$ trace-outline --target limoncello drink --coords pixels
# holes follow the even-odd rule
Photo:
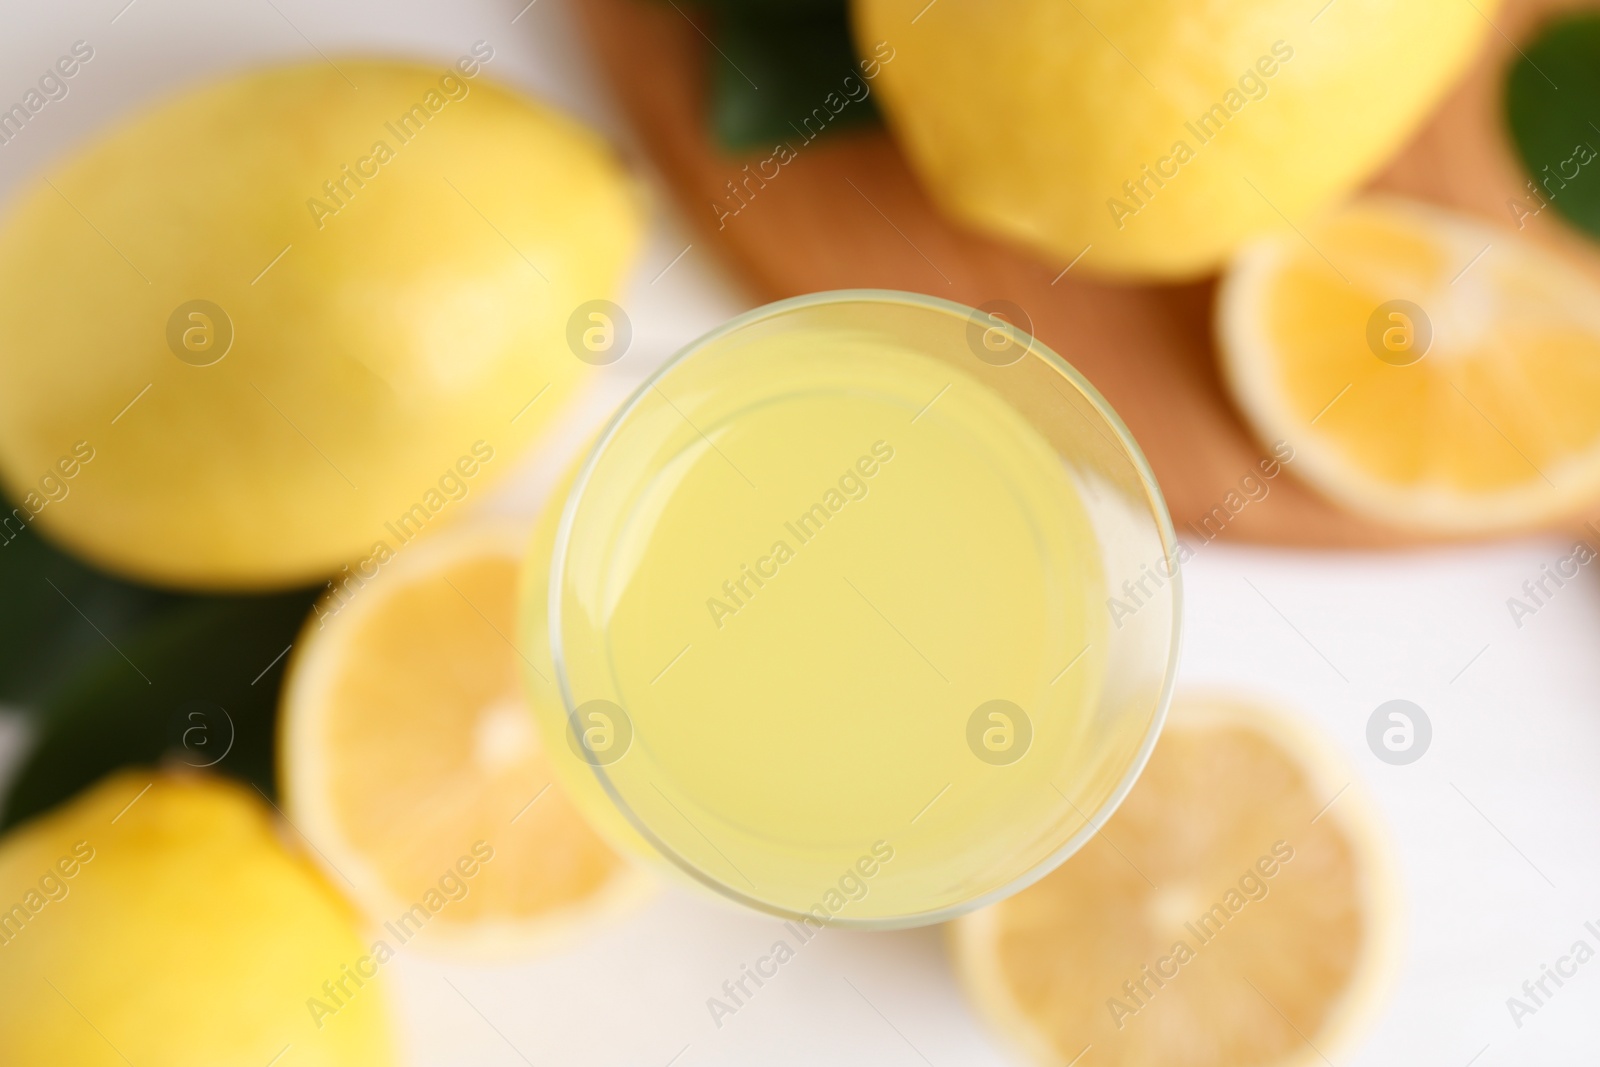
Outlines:
[[[1170,667],[1174,580],[1148,587],[1145,660],[1131,654],[1107,607],[1110,586],[1142,553],[1151,566],[1169,558],[1154,500],[1131,451],[1066,370],[1029,340],[955,307],[893,294],[842,294],[775,306],[702,342],[646,386],[604,436],[533,552],[529,621],[533,642],[554,647],[548,677],[531,679],[550,743],[566,753],[569,784],[622,837],[740,900],[812,920],[880,926],[934,920],[998,894],[1047,869],[1125,789],[1155,733]],[[1062,445],[1100,452],[1099,462],[1075,462]],[[1080,420],[1051,440],[1048,419]]]

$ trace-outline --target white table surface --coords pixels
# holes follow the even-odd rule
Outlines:
[[[1376,1025],[1339,1065],[1593,1064],[1600,1035],[1600,963],[1585,968],[1519,1030],[1504,1003],[1600,918],[1600,600],[1591,568],[1517,629],[1505,601],[1568,548],[1552,538],[1459,549],[1350,555],[1204,546],[1186,568],[1186,633],[1181,684],[1253,691],[1312,720],[1343,752],[1377,800],[1394,840],[1406,897],[1399,983]],[[539,961],[488,968],[397,957],[398,1010],[415,1067],[464,1064],[699,1065],[724,1064],[1000,1064],[1010,1062],[963,1006],[936,930],[874,935],[828,931],[719,1030],[704,1001],[773,940],[775,921],[670,889],[622,924]],[[134,0],[13,0],[0,6],[0,101],[10,104],[75,40],[88,40],[97,55],[16,141],[0,147],[0,197],[98,128],[180,85],[262,60],[326,53],[396,52],[449,61],[483,38],[497,49],[489,71],[574,113],[608,134],[643,173],[648,170],[585,53],[566,0],[398,0]],[[636,327],[634,346],[562,436],[562,446],[529,460],[513,487],[485,506],[528,515],[582,434],[674,349],[752,303],[698,244],[656,278],[694,239],[661,194],[652,236],[625,302]],[[1365,723],[1376,705],[1397,697],[1421,704],[1434,724],[1432,748],[1412,766],[1386,766],[1366,748]],[[16,731],[0,728],[0,757],[18,750]]]

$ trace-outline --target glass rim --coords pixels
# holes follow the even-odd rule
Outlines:
[[[825,920],[757,898],[705,872],[667,845],[621,796],[602,766],[590,765],[605,794],[637,833],[669,863],[718,895],[760,912],[789,920],[823,922],[825,926],[884,931],[943,923],[1016,894],[1057,868],[1100,831],[1139,779],[1165,724],[1175,686],[1181,643],[1183,596],[1181,567],[1175,563],[1169,583],[1172,607],[1165,672],[1156,704],[1139,747],[1112,791],[1078,830],[1019,876],[980,895],[929,911],[874,918],[831,916]],[[561,600],[572,527],[596,465],[625,422],[664,378],[710,345],[748,327],[801,309],[836,304],[877,304],[911,306],[968,320],[985,313],[966,304],[926,294],[892,289],[854,288],[820,291],[758,305],[731,318],[683,346],[647,376],[610,417],[585,454],[565,498],[550,561],[547,625],[555,679],[569,728],[577,727],[576,709],[563,648]],[[1177,560],[1178,543],[1171,517],[1147,458],[1116,411],[1080,372],[1046,344],[1002,318],[988,316],[1025,350],[1012,364],[988,365],[999,372],[1035,356],[1068,381],[1092,406],[1097,416],[1110,428],[1137,475],[1166,559]]]

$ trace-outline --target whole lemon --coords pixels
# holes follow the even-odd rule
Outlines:
[[[885,113],[915,171],[945,211],[975,228],[1028,246],[1061,265],[1077,259],[1099,273],[1142,278],[1183,278],[1213,270],[1242,240],[1323,207],[1358,184],[1384,162],[1435,104],[1472,55],[1497,4],[1441,0],[1335,0],[1325,6],[1280,0],[1074,0],[854,0],[856,39],[871,54]]]
[[[266,806],[241,787],[208,777],[121,773],[103,781],[65,807],[23,826],[0,843],[0,969],[6,994],[0,998],[0,1063],[25,1067],[45,1063],[83,1065],[161,1064],[165,1067],[288,1067],[389,1065],[395,1063],[382,971],[370,961],[354,979],[346,977],[372,953],[359,941],[346,906],[305,860],[284,851]]]
[[[21,193],[0,225],[0,481],[18,506],[7,518],[7,539],[32,522],[99,563],[149,581],[194,587],[271,587],[317,578],[350,561],[382,560],[509,468],[596,365],[624,351],[629,325],[607,306],[638,243],[642,224],[638,191],[600,140],[572,121],[487,79],[493,50],[481,44],[452,65],[342,60],[251,72],[177,97],[106,134]]]

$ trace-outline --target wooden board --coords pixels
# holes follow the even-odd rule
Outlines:
[[[697,243],[725,257],[761,297],[772,299],[837,288],[874,287],[926,292],[972,305],[1005,298],[1027,310],[1036,335],[1084,373],[1122,416],[1151,461],[1179,531],[1214,508],[1266,452],[1250,435],[1224,392],[1216,367],[1211,328],[1214,281],[1174,286],[1125,286],[1051,269],[1026,254],[953,226],[937,213],[884,130],[843,133],[808,144],[739,210],[726,185],[762,156],[732,156],[714,146],[704,118],[709,42],[681,7],[652,0],[585,0],[579,5],[597,53],[639,137],[700,235]],[[1508,198],[1518,194],[1526,179],[1509,150],[1500,113],[1501,83],[1514,45],[1555,8],[1578,6],[1575,0],[1513,0],[1494,14],[1482,54],[1472,70],[1373,186],[1457,206],[1509,226]],[[1245,508],[1225,530],[1226,539],[1308,546],[1376,546],[1413,540],[1413,535],[1340,511],[1291,476],[1277,478],[1267,501]],[[1529,226],[1565,244],[1581,246],[1549,213]]]

